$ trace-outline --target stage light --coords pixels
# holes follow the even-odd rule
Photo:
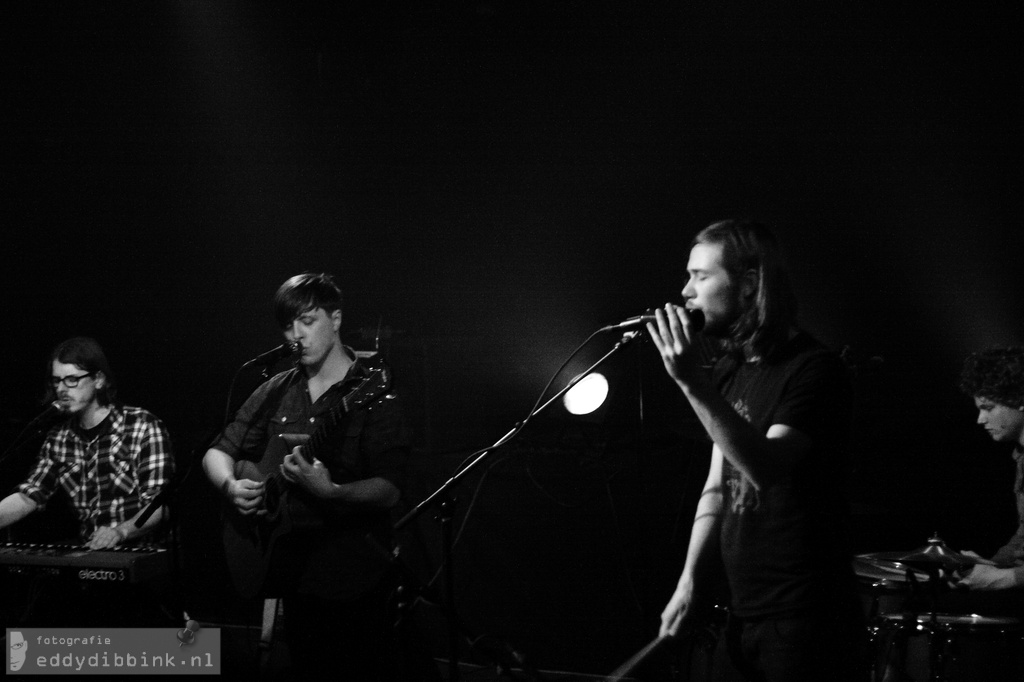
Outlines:
[[[584,415],[592,413],[600,407],[608,396],[609,386],[607,379],[601,373],[590,373],[569,390],[563,398],[563,404],[568,412],[575,415]]]

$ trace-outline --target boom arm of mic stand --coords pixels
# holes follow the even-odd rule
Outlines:
[[[153,499],[143,510],[133,522],[136,529],[142,528],[149,519],[155,512],[158,509],[165,505],[165,501],[169,498],[172,493],[178,486],[180,481],[171,480]]]
[[[530,419],[544,411],[580,381],[634,339],[641,334],[635,330],[625,333],[620,341],[596,362],[569,382],[548,400],[538,407],[491,446],[481,451],[465,466],[450,478],[437,490],[419,503],[394,525],[394,530],[400,530],[417,518],[429,507],[440,502],[442,506],[443,541],[442,554],[446,572],[446,598],[447,602],[445,610],[449,623],[450,658],[449,663],[449,682],[458,682],[459,676],[457,643],[459,624],[456,614],[453,584],[453,543],[450,527],[451,501],[448,490],[486,459],[494,450],[506,444],[523,429]]]
[[[596,362],[569,382],[548,400],[538,407],[524,420],[518,423],[495,443],[478,453],[473,460],[445,482],[440,488],[419,503],[394,525],[394,530],[400,530],[417,518],[430,506],[443,497],[445,493],[466,475],[473,470],[496,449],[511,441],[514,436],[523,429],[530,419],[541,413],[583,379],[640,334],[636,331],[631,331],[626,333],[618,343]]]
[[[39,414],[30,421],[0,455],[0,465],[26,445],[38,437],[43,436],[50,425],[44,423],[44,418],[51,416],[56,412],[59,417],[63,417],[63,413],[56,407],[57,402],[50,404]]]

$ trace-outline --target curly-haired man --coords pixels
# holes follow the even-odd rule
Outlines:
[[[964,363],[961,380],[961,389],[973,398],[978,411],[977,423],[985,428],[995,442],[1014,444],[1013,455],[1016,465],[1016,475],[1014,484],[1019,520],[1017,531],[990,559],[991,563],[980,563],[958,582],[959,586],[975,591],[999,590],[1024,587],[1024,347],[995,347],[969,356]],[[964,552],[980,559],[974,552]]]

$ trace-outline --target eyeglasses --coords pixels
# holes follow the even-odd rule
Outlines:
[[[82,375],[69,375],[61,378],[59,377],[51,377],[50,382],[55,389],[62,382],[65,387],[72,388],[77,387],[81,380],[93,376],[94,373],[90,372]]]

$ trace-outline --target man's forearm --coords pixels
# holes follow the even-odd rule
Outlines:
[[[698,505],[688,545],[686,560],[680,578],[680,582],[694,583],[702,573],[713,553],[713,548],[717,546],[718,540],[718,534],[721,522],[722,493],[721,488],[706,489]]]
[[[767,435],[758,433],[753,426],[736,412],[704,374],[679,385],[692,408],[713,441],[733,466],[743,474],[759,489],[768,485],[781,474],[786,472],[795,458],[784,444],[771,442]]]
[[[19,521],[35,511],[38,507],[37,503],[26,495],[20,492],[15,492],[0,501],[0,528],[5,528]]]
[[[399,501],[400,493],[395,485],[383,478],[376,477],[342,484],[334,484],[331,498],[343,503],[352,505],[379,508],[390,508]]]
[[[724,501],[722,486],[723,457],[720,449],[716,445],[712,451],[708,474],[696,510],[683,570],[680,576],[679,584],[689,583],[691,586],[699,577],[717,545]]]
[[[1017,559],[1017,555],[1024,547],[1024,523],[1022,523],[1015,534],[1005,545],[998,549],[990,559],[998,565],[1010,565]]]
[[[232,457],[226,453],[215,448],[211,448],[205,454],[203,460],[203,468],[208,478],[214,486],[214,487],[223,492],[226,487],[234,480],[234,461]]]

